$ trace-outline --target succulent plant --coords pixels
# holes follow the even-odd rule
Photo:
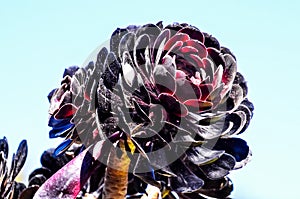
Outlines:
[[[216,38],[191,25],[175,23],[165,27],[160,23],[141,26],[132,26],[114,31],[110,40],[110,46],[101,48],[98,53],[96,59],[83,68],[74,66],[65,70],[60,88],[52,90],[49,95],[50,107],[49,112],[50,138],[61,137],[66,138],[54,151],[55,156],[60,156],[75,143],[82,144],[86,148],[83,155],[77,157],[60,170],[45,183],[36,197],[40,199],[54,181],[61,178],[66,180],[65,174],[73,179],[68,182],[78,184],[75,191],[69,194],[67,198],[74,198],[90,175],[98,175],[97,184],[100,198],[135,198],[143,195],[147,186],[154,186],[161,190],[161,198],[200,198],[207,197],[224,198],[231,194],[233,185],[227,176],[231,170],[243,167],[249,160],[251,152],[246,142],[235,136],[245,131],[253,115],[254,106],[247,98],[248,88],[243,75],[237,71],[236,58],[229,49],[220,45]],[[76,168],[91,169],[83,175],[78,174],[72,177],[67,168]],[[117,191],[111,190],[119,186],[120,195],[116,196]],[[123,180],[118,181],[122,174]]]
[[[7,161],[9,149],[9,146],[6,137],[2,138],[4,139],[0,139],[0,198],[7,199],[18,199],[19,196],[22,191],[26,188],[24,184],[20,182],[14,181],[21,170],[26,160],[28,149],[26,140],[22,140],[18,147],[17,152],[13,154],[10,169],[8,168]]]

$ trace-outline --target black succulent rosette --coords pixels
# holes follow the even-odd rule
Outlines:
[[[9,147],[6,137],[2,138],[4,139],[0,139],[0,198],[6,199],[18,199],[20,194],[26,187],[23,183],[15,181],[16,178],[19,173],[24,165],[25,161],[26,161],[28,149],[26,140],[22,140],[18,147],[17,152],[13,154],[10,169],[8,168],[7,163],[7,162]]]
[[[72,67],[65,70],[60,88],[54,90],[49,94],[50,106],[49,126],[53,128],[50,132],[50,137],[64,137],[65,141],[55,149],[55,155],[60,155],[74,143],[83,144],[87,149],[93,144],[93,153],[97,142],[108,141],[116,148],[120,147],[121,153],[116,151],[116,156],[121,157],[123,152],[127,150],[127,155],[130,160],[128,167],[128,179],[127,198],[134,198],[143,192],[147,185],[156,186],[161,190],[162,198],[200,198],[208,196],[218,198],[223,198],[229,195],[233,188],[231,181],[227,176],[231,170],[240,168],[248,162],[251,152],[246,142],[235,136],[245,131],[249,124],[253,114],[253,105],[247,98],[248,91],[245,79],[237,70],[236,58],[229,49],[221,46],[217,39],[191,25],[174,23],[165,27],[160,22],[156,24],[149,24],[142,26],[130,26],[124,29],[119,28],[112,34],[109,48],[104,47],[99,50],[97,57],[84,68]],[[107,165],[109,161],[102,158],[102,163]],[[108,154],[102,151],[101,155],[108,158]]]

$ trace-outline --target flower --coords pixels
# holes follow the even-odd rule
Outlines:
[[[22,140],[20,143],[16,153],[13,154],[11,167],[9,171],[7,166],[8,150],[9,148],[8,143],[6,137],[2,138],[4,139],[0,139],[0,198],[11,198],[15,199],[19,197],[20,193],[27,187],[22,183],[20,182],[16,182],[15,179],[23,167],[27,157],[28,147],[27,149],[27,144],[26,140]]]
[[[235,136],[245,131],[248,126],[253,115],[254,106],[247,98],[247,84],[242,74],[238,72],[236,58],[229,49],[220,45],[216,38],[191,25],[175,23],[164,27],[161,22],[155,24],[147,24],[143,26],[129,26],[123,29],[118,28],[111,36],[109,48],[102,47],[95,60],[83,68],[73,67],[66,69],[60,87],[49,94],[50,108],[49,126],[52,127],[50,137],[66,137],[65,141],[57,147],[54,153],[59,156],[74,143],[84,144],[86,148],[100,140],[108,140],[115,145],[124,144],[131,162],[129,168],[133,175],[129,176],[128,190],[127,197],[131,197],[142,192],[141,188],[148,184],[158,187],[161,191],[163,198],[181,197],[190,198],[200,198],[204,195],[212,197],[227,197],[233,189],[232,183],[227,176],[231,170],[243,167],[249,160],[251,152],[246,142]]]

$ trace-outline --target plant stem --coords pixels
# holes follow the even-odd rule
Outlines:
[[[130,163],[130,160],[126,153],[125,148],[124,141],[120,139],[119,144],[120,149],[112,147],[108,160],[108,164],[106,170],[105,178],[103,195],[102,199],[124,199],[126,195],[127,191],[128,177],[128,171]],[[122,155],[118,159],[117,150],[121,150]]]

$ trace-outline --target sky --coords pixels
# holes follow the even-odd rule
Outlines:
[[[201,30],[209,33],[216,37],[222,45],[230,48],[237,58],[238,70],[243,73],[248,82],[249,92],[248,96],[255,106],[254,116],[248,129],[241,137],[247,141],[253,152],[252,161],[241,170],[233,171],[230,175],[234,183],[233,198],[246,199],[262,199],[299,198],[299,147],[298,112],[300,108],[298,101],[300,97],[298,74],[300,66],[298,59],[300,52],[300,28],[299,24],[300,14],[300,1],[260,1],[256,0],[248,1],[229,0],[225,1],[160,1],[156,0],[146,1],[133,0],[129,1],[72,1],[68,0],[60,1],[44,1],[38,0],[8,1],[0,0],[0,86],[1,90],[0,101],[0,137],[6,136],[10,146],[10,154],[16,150],[19,142],[23,139],[27,140],[29,147],[29,154],[24,169],[24,176],[28,176],[29,172],[40,165],[39,160],[40,156],[45,149],[57,146],[61,140],[50,140],[48,136],[49,129],[47,125],[49,104],[47,100],[48,93],[54,88],[58,87],[65,67],[76,65],[81,66],[92,51],[110,37],[112,32],[118,27],[125,27],[131,24],[141,25],[161,21],[166,25],[173,22],[185,22],[196,26]]]

